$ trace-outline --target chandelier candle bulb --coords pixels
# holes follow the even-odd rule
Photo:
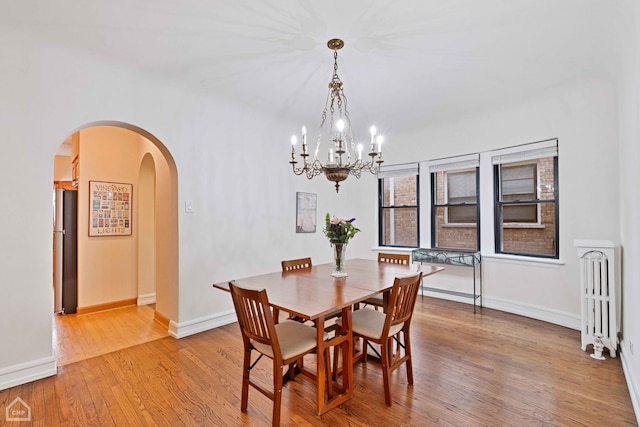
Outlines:
[[[304,125],[301,130],[302,134],[302,143],[303,153],[305,154],[307,153],[306,140],[306,128]]]
[[[291,137],[292,150],[292,154],[295,154],[295,146],[297,142],[297,138],[295,135]]]
[[[370,128],[371,142],[371,152],[375,151],[374,150],[374,139],[376,132],[376,127],[372,125]]]
[[[362,144],[360,144],[357,146],[358,150],[358,160],[361,160],[362,158],[362,151],[363,149]]]

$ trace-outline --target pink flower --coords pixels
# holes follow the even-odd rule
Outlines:
[[[345,220],[344,218],[340,218],[335,216],[333,216],[330,221],[330,223],[335,225],[342,224],[346,221]]]

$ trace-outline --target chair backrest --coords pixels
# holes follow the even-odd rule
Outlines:
[[[422,271],[409,276],[395,278],[393,287],[390,294],[386,315],[385,324],[383,330],[383,336],[387,335],[391,327],[403,323],[408,327],[413,313],[422,277]]]
[[[300,269],[307,268],[312,268],[312,262],[310,257],[306,257],[308,258],[304,258],[289,260],[285,260],[281,262],[283,272]]]
[[[397,264],[408,265],[410,262],[410,254],[382,253],[378,253],[378,262],[390,263]]]
[[[229,282],[229,286],[242,335],[245,341],[252,340],[272,347],[273,353],[276,358],[281,358],[281,354],[276,333],[274,319],[269,304],[266,289],[256,290],[245,289],[238,286],[233,282]]]

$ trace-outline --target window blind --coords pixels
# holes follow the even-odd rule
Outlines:
[[[402,176],[415,176],[419,174],[419,163],[407,163],[405,164],[389,165],[385,165],[381,166],[380,170],[377,175],[378,178],[381,179]]]
[[[428,161],[429,172],[433,173],[437,172],[459,170],[475,168],[479,166],[479,154],[471,154],[469,155],[459,156]]]
[[[538,159],[550,157],[554,157],[558,155],[558,143],[557,138],[545,141],[508,148],[491,152],[492,165],[518,162]]]

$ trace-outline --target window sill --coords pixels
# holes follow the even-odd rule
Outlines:
[[[547,227],[543,224],[523,223],[505,223],[504,225],[503,223],[503,228],[510,229],[543,229]]]
[[[372,247],[372,251],[376,252],[393,253],[405,253],[409,252],[419,248],[415,247],[406,247],[392,246],[394,247],[388,246],[375,246],[377,247]]]
[[[498,262],[504,263],[524,265],[546,265],[550,267],[557,267],[565,265],[564,261],[560,259],[539,258],[535,257],[525,256],[512,255],[500,254],[490,254],[482,253],[481,256],[483,260],[494,260]]]

